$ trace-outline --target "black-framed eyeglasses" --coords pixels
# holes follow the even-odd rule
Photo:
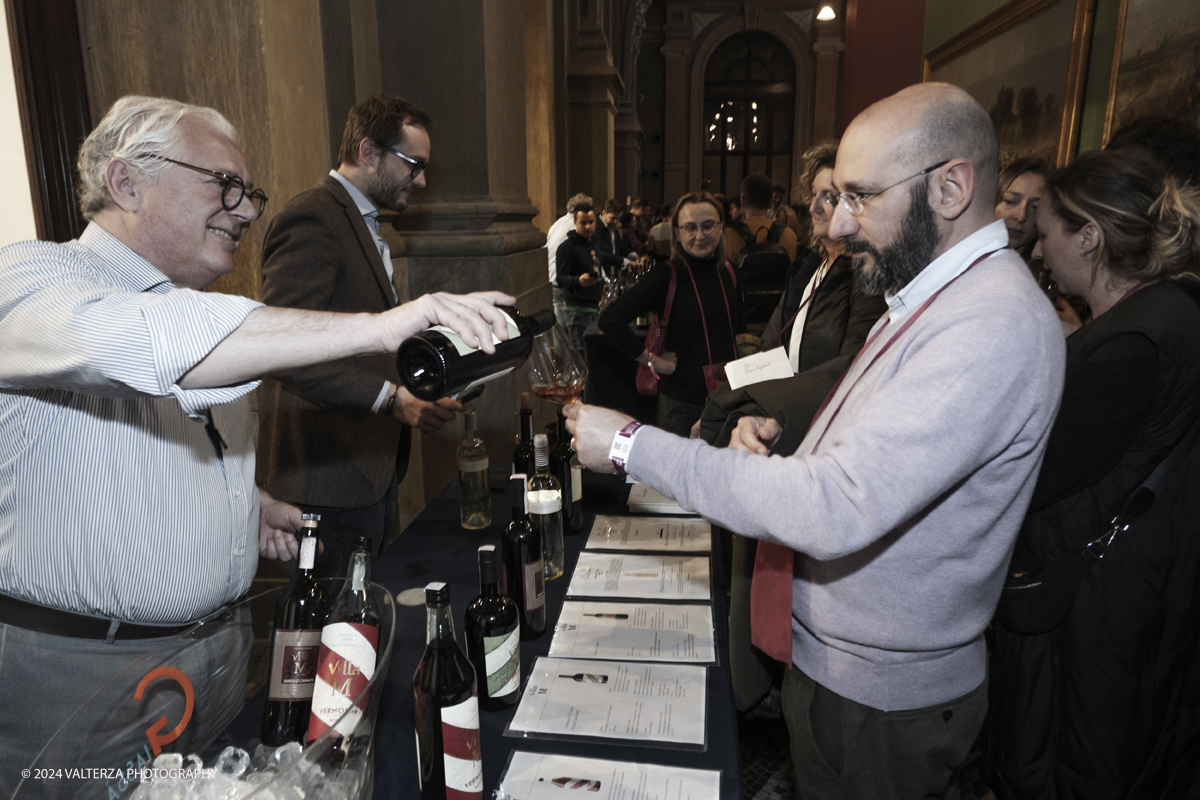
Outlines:
[[[948,163],[950,159],[947,159],[894,183],[875,192],[866,193],[844,192],[837,195],[838,201],[854,216],[861,216],[864,211],[863,203],[867,199],[881,195],[888,190],[913,179],[924,176]]]
[[[221,181],[222,198],[222,206],[227,211],[234,211],[247,196],[256,213],[254,219],[259,218],[265,209],[268,198],[261,189],[255,189],[247,195],[245,183],[239,176],[229,174],[200,167],[162,156],[154,155],[153,158],[171,163],[215,178]]]
[[[424,172],[427,166],[427,162],[423,160],[414,158],[405,154],[390,146],[376,142],[378,146],[410,165],[412,169],[410,178],[415,179]]]

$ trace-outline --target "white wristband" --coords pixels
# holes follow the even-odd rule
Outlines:
[[[644,426],[639,422],[632,422],[615,434],[611,446],[609,456],[618,474],[625,475],[625,465],[639,429]]]

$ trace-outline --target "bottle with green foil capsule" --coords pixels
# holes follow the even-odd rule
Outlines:
[[[554,580],[561,576],[564,570],[564,552],[562,506],[562,487],[549,470],[548,437],[544,434],[539,434],[534,438],[536,471],[529,479],[527,494],[529,515],[542,531],[545,575],[545,580]]]
[[[490,490],[488,484],[488,455],[483,442],[476,433],[477,421],[474,406],[464,406],[464,419],[465,435],[458,451],[460,518],[462,527],[469,530],[478,530],[488,527],[492,522]]]
[[[480,708],[488,711],[505,709],[515,704],[520,697],[520,638],[518,609],[512,599],[501,593],[499,587],[499,566],[495,545],[483,545],[478,550],[480,593],[466,608],[464,623],[468,655],[475,670]]]
[[[509,322],[507,327],[508,339],[502,342],[493,334],[494,354],[466,345],[459,334],[445,326],[435,326],[405,340],[398,349],[397,362],[401,380],[413,395],[423,400],[432,401],[445,397],[460,397],[476,386],[509,373],[529,357],[536,334],[552,329],[556,322],[553,311],[545,310],[526,315],[513,308],[503,308]]]

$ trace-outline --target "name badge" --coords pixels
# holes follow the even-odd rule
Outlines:
[[[787,353],[782,346],[769,351],[758,353],[726,363],[726,374],[730,387],[736,389],[760,382],[792,377],[793,373]]]

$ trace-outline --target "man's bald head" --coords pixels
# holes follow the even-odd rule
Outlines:
[[[946,83],[924,83],[908,87],[872,105],[856,118],[847,131],[848,139],[858,128],[878,145],[889,149],[888,158],[917,171],[946,159],[965,158],[971,163],[975,174],[975,194],[990,203],[996,192],[998,168],[998,140],[994,124],[983,107],[963,89]]]

